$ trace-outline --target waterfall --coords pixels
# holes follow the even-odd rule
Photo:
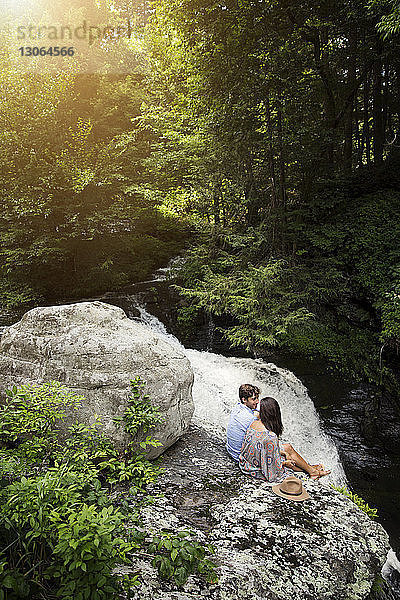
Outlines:
[[[141,321],[146,324],[183,353],[190,360],[194,373],[193,398],[195,406],[193,422],[223,439],[231,410],[238,400],[238,389],[241,383],[251,383],[259,386],[262,396],[273,396],[280,404],[284,429],[283,438],[289,441],[298,452],[311,463],[321,462],[332,471],[330,477],[325,477],[323,481],[341,485],[347,482],[336,447],[331,439],[322,431],[316,411],[304,385],[289,371],[258,359],[224,357],[210,352],[187,349],[172,335],[168,333],[164,325],[142,306],[138,306]]]

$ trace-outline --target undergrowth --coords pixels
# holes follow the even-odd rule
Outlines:
[[[136,553],[145,553],[151,558],[161,577],[174,580],[178,586],[182,586],[191,573],[201,573],[210,581],[216,580],[213,565],[207,557],[213,550],[198,543],[189,532],[160,532],[144,531],[140,518],[140,507],[155,501],[145,488],[155,481],[161,471],[157,465],[146,459],[145,453],[148,446],[157,446],[161,443],[149,436],[137,443],[132,436],[121,450],[116,450],[110,439],[100,432],[100,422],[90,426],[77,422],[67,428],[66,419],[85,400],[56,381],[40,385],[26,385],[8,390],[4,402],[0,407],[0,535],[4,543],[0,553],[0,600],[16,600],[23,598],[46,600],[57,598],[64,600],[103,600],[119,596],[140,582],[140,572],[122,577],[114,572],[118,565],[131,565]],[[131,381],[131,391],[124,414],[116,421],[128,434],[147,433],[162,419],[144,391],[144,382],[138,377]]]

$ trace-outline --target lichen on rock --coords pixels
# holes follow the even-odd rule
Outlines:
[[[165,528],[172,530],[189,529],[202,541],[213,544],[216,550],[215,561],[218,566],[219,584],[209,586],[198,577],[191,576],[185,586],[179,591],[172,583],[158,581],[150,565],[143,562],[135,567],[144,569],[143,584],[134,593],[134,598],[142,600],[179,600],[207,598],[214,600],[326,600],[366,600],[386,558],[389,547],[388,536],[382,527],[368,517],[354,504],[322,481],[314,482],[303,476],[303,483],[311,496],[310,500],[295,503],[275,495],[269,485],[253,481],[242,474],[226,453],[223,444],[200,428],[191,426],[190,431],[162,457],[166,471],[152,490],[164,494],[153,506],[142,510],[146,527],[156,531]]]

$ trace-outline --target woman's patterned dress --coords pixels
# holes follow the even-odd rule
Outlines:
[[[254,478],[263,480],[275,484],[280,482],[293,473],[292,471],[282,466],[283,459],[280,453],[278,436],[271,431],[257,431],[250,426],[246,432],[239,458],[239,466],[242,472]]]

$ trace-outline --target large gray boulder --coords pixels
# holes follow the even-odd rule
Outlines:
[[[393,597],[385,590],[386,597],[377,595],[375,590],[387,584],[379,577],[389,549],[388,536],[382,526],[372,520],[354,504],[323,481],[314,482],[302,475],[303,482],[311,497],[303,502],[293,502],[275,495],[268,484],[256,481],[242,474],[235,463],[227,456],[223,443],[201,429],[192,425],[188,433],[163,455],[162,465],[166,467],[164,474],[152,487],[153,494],[162,493],[153,505],[141,510],[146,529],[156,531],[166,529],[174,532],[190,529],[202,542],[214,544],[216,555],[212,558],[217,565],[218,584],[208,585],[201,577],[192,575],[182,589],[177,589],[174,583],[161,581],[149,561],[139,555],[134,562],[132,572],[142,571],[141,585],[130,593],[135,600],[184,600],[206,598],[211,600],[374,600]]]
[[[191,393],[193,374],[189,361],[181,352],[144,325],[130,320],[120,308],[96,301],[57,306],[36,308],[26,313],[19,322],[9,328],[3,333],[0,343],[0,391],[24,383],[40,383],[56,380],[87,399],[74,417],[90,425],[100,416],[103,432],[112,438],[117,447],[122,446],[126,439],[121,429],[116,429],[112,418],[123,415],[130,389],[130,380],[138,375],[147,383],[146,390],[153,402],[160,408],[165,421],[151,433],[162,442],[163,447],[152,449],[149,456],[154,457],[176,441],[188,428],[194,409]]]

